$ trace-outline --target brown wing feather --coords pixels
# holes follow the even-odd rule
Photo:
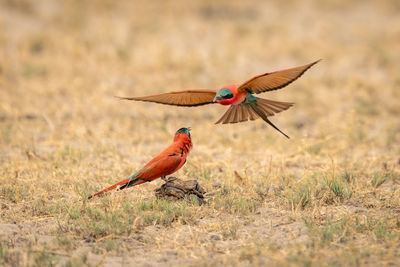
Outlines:
[[[312,63],[305,65],[293,68],[278,71],[269,73],[266,73],[256,76],[240,85],[238,89],[240,92],[246,91],[257,94],[263,92],[275,90],[283,88],[297,79],[306,71],[321,60],[319,60]]]
[[[186,91],[178,91],[160,94],[147,96],[137,97],[119,97],[117,98],[128,100],[151,102],[169,105],[182,106],[189,106],[187,107],[197,106],[215,103],[213,101],[216,94],[216,90],[188,90]]]

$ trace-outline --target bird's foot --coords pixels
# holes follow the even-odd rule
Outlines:
[[[167,182],[167,180],[166,176],[162,176],[161,179],[165,182]]]

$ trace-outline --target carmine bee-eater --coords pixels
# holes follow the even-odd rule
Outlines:
[[[93,197],[104,193],[118,187],[122,190],[129,187],[152,181],[160,177],[164,180],[166,176],[178,171],[185,163],[188,155],[193,145],[192,142],[190,132],[190,127],[179,129],[176,133],[172,144],[149,162],[142,168],[127,178],[119,182],[118,183],[90,196],[89,199]]]
[[[223,105],[231,105],[226,112],[215,124],[221,123],[224,124],[241,122],[249,120],[254,120],[260,117],[266,122],[285,136],[285,137],[290,138],[274,125],[268,118],[273,115],[291,107],[293,103],[264,99],[254,96],[254,94],[280,89],[290,84],[302,75],[302,74],[319,61],[319,60],[312,63],[301,66],[263,74],[254,77],[240,85],[234,84],[225,86],[218,90],[195,90],[177,91],[154,95],[138,97],[118,97],[122,99],[139,101],[152,102],[163,104],[189,107],[215,103]]]

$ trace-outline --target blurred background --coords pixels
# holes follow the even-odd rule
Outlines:
[[[297,161],[307,167],[309,161],[330,162],[332,157],[344,164],[384,162],[396,166],[400,152],[400,79],[399,75],[400,49],[400,1],[354,1],[340,0],[312,1],[121,1],[101,0],[97,1],[3,0],[0,4],[0,136],[1,162],[24,160],[28,152],[43,158],[67,147],[86,152],[97,162],[97,152],[106,151],[120,155],[116,160],[140,165],[169,143],[174,132],[180,127],[191,126],[195,145],[192,162],[214,164],[216,160],[223,162],[230,158],[234,167],[240,169],[266,165],[271,158]],[[323,59],[298,80],[282,90],[262,95],[262,97],[297,103],[294,107],[272,118],[273,122],[293,139],[287,140],[260,120],[232,125],[213,125],[225,111],[225,107],[215,105],[187,108],[119,101],[113,96],[137,96],[185,89],[218,88],[229,83],[240,83],[257,74],[305,64],[318,59]]]

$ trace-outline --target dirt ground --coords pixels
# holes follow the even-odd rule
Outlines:
[[[289,1],[89,1],[13,0],[0,3],[0,265],[13,266],[250,266],[399,266],[400,261],[400,1],[293,0]],[[121,101],[113,96],[137,96],[186,89],[219,88],[226,84],[239,83],[261,73],[307,64],[321,58],[320,62],[292,84],[280,90],[262,94],[261,97],[296,103],[294,107],[270,119],[292,138],[287,139],[260,120],[230,125],[214,125],[226,108],[218,105],[187,108]],[[87,201],[88,196],[130,175],[170,144],[176,129],[191,126],[194,147],[184,167],[174,175],[182,179],[195,179],[204,187],[206,204],[201,205],[192,199],[177,201],[156,199],[154,192],[163,182],[159,180]]]

